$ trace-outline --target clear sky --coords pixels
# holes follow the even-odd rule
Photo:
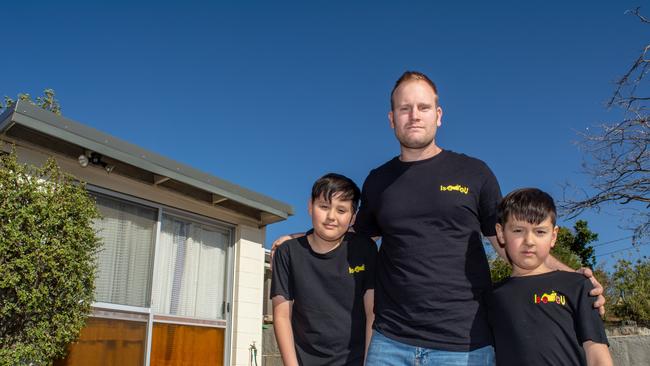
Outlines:
[[[607,111],[603,105],[611,95],[614,81],[623,74],[648,41],[648,28],[624,11],[644,4],[641,0],[583,1],[295,1],[158,1],[142,2],[117,0],[93,2],[14,1],[1,5],[2,45],[0,61],[0,95],[14,96],[21,91],[39,96],[44,88],[54,88],[67,117],[294,206],[296,216],[267,228],[267,245],[280,234],[307,230],[311,224],[305,208],[313,181],[328,171],[346,174],[361,185],[369,170],[399,154],[399,147],[388,124],[389,94],[395,80],[408,68],[427,73],[438,85],[444,117],[436,140],[441,147],[480,158],[494,170],[504,193],[523,186],[538,186],[560,199],[565,181],[584,186],[589,180],[580,174],[582,155],[574,143],[580,130],[620,117],[617,111]],[[627,237],[614,208],[604,213],[583,215],[603,243]],[[641,255],[635,251],[620,251],[631,246],[629,238],[596,247],[599,261]],[[643,246],[640,254],[650,254],[650,246]]]

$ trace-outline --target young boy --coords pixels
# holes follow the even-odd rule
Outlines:
[[[304,365],[363,365],[365,354],[372,330],[374,295],[375,262],[377,253],[376,244],[369,238],[348,232],[348,228],[353,223],[361,192],[354,182],[345,176],[330,173],[317,180],[313,186],[308,208],[314,230],[304,236],[288,241],[278,248],[273,258],[271,294],[276,337],[285,366]]]
[[[512,267],[512,276],[496,285],[488,299],[488,314],[494,335],[497,365],[612,365],[603,324],[597,310],[592,307],[595,298],[588,296],[592,286],[590,281],[581,274],[563,271],[553,271],[545,265],[545,261],[556,241],[558,230],[556,223],[556,209],[552,198],[546,193],[533,188],[515,190],[504,197],[498,208],[496,230],[499,243],[504,247]]]

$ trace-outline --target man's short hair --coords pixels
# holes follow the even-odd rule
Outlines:
[[[555,226],[556,222],[557,213],[553,198],[548,193],[536,188],[523,188],[511,192],[504,197],[498,206],[497,211],[497,222],[503,226],[507,221],[512,218],[523,221],[536,225],[550,217],[553,225]]]
[[[328,173],[317,180],[312,187],[311,198],[313,202],[322,196],[327,202],[331,202],[333,196],[339,194],[340,194],[339,199],[352,201],[352,207],[354,212],[356,212],[360,198],[360,190],[356,184],[349,177],[334,173]]]
[[[425,74],[417,71],[405,71],[401,76],[396,82],[391,92],[390,98],[391,106],[391,110],[394,110],[394,94],[397,88],[403,83],[411,81],[418,81],[418,80],[426,82],[433,90],[436,97],[436,104],[438,100],[438,91],[436,86],[434,82],[429,79]]]

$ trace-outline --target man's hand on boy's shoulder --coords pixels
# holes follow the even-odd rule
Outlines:
[[[279,246],[289,240],[300,237],[305,236],[304,232],[300,233],[295,233],[287,235],[284,235],[276,239],[272,244],[272,246],[270,254],[271,258],[270,265],[270,269],[272,270],[273,259],[275,252]]]
[[[588,278],[591,282],[594,288],[590,291],[590,295],[597,297],[596,301],[594,303],[594,308],[597,308],[601,316],[604,316],[605,312],[605,299],[603,295],[603,287],[598,281],[593,274],[592,270],[588,268],[582,268],[575,271],[581,274]],[[548,267],[557,270],[561,270],[570,272],[574,270],[570,267],[556,259],[553,255],[549,255],[546,259],[546,263]]]
[[[596,296],[597,298],[593,305],[594,308],[597,308],[601,316],[604,316],[605,312],[605,304],[606,300],[603,295],[604,289],[602,285],[598,281],[594,275],[592,270],[588,268],[584,267],[575,271],[582,274],[589,279],[592,284],[594,288],[590,292],[590,296]]]

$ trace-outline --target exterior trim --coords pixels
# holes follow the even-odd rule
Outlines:
[[[148,171],[162,177],[167,177],[259,210],[266,213],[285,219],[293,214],[293,208],[289,205],[193,168],[104,133],[100,131],[42,109],[27,102],[19,101],[13,109],[9,109],[0,115],[0,133],[4,133],[11,128],[14,124],[18,124],[82,147]]]

